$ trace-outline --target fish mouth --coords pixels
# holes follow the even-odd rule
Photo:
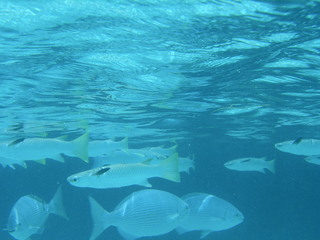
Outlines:
[[[282,144],[278,143],[276,144],[275,145],[276,148],[281,148]]]

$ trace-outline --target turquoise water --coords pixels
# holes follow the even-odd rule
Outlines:
[[[320,166],[305,162],[304,157],[281,152],[274,148],[274,143],[300,138],[320,138],[320,15],[320,1],[249,1],[242,0],[208,1],[204,0],[174,1],[78,1],[74,0],[42,1],[0,1],[0,109],[0,140],[39,137],[56,137],[68,134],[70,140],[89,130],[91,139],[121,139],[128,136],[130,148],[177,145],[180,156],[194,156],[196,169],[189,174],[182,174],[182,183],[174,183],[160,179],[151,179],[155,188],[165,190],[180,196],[192,192],[204,192],[216,195],[234,204],[245,216],[244,222],[231,229],[210,234],[204,239],[247,240],[277,240],[281,239],[300,240],[317,240],[319,236],[320,191],[318,186]],[[88,169],[89,165],[76,158],[67,157],[64,164],[49,159],[45,166],[32,162],[27,162],[28,168],[0,168],[0,227],[5,228],[10,210],[17,199],[25,194],[34,194],[49,202],[59,184],[63,187],[66,210],[70,218],[69,222],[53,215],[47,222],[45,232],[32,238],[51,240],[89,239],[92,225],[87,197],[92,195],[109,211],[127,195],[142,188],[137,186],[104,190],[75,188],[65,181],[73,173]],[[226,161],[243,157],[265,157],[276,160],[276,173],[240,172],[228,170],[223,165]],[[199,239],[199,232],[192,232],[179,236],[173,232],[153,239],[182,239],[186,240]],[[99,239],[122,239],[115,228],[109,228]],[[5,231],[0,231],[0,239],[14,239]]]

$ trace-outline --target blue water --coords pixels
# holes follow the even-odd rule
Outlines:
[[[320,235],[319,223],[320,219],[320,166],[305,162],[303,157],[280,152],[273,147],[275,143],[302,137],[320,139],[320,1],[249,1],[242,0],[208,1],[204,0],[174,1],[137,0],[131,1],[83,1],[69,0],[47,1],[11,1],[1,0],[0,5],[0,120],[0,140],[46,136],[55,137],[67,135],[71,140],[89,129],[91,139],[121,139],[128,136],[130,148],[178,145],[178,153],[182,156],[194,155],[196,168],[188,175],[183,173],[181,183],[174,183],[161,179],[151,179],[153,186],[180,196],[192,192],[204,192],[216,195],[234,204],[245,216],[244,222],[231,229],[210,234],[204,239],[245,240],[318,240]],[[88,169],[88,165],[77,158],[66,157],[65,164],[48,160],[45,166],[28,161],[28,168],[0,168],[0,228],[5,228],[10,210],[18,198],[27,194],[34,194],[49,202],[60,183],[63,187],[66,210],[70,218],[69,222],[53,215],[49,218],[44,235],[35,235],[32,240],[82,240],[89,239],[92,223],[87,199],[90,194],[108,210],[112,210],[126,195],[143,188],[136,186],[105,190],[76,188],[66,183],[66,176]],[[276,160],[276,173],[238,172],[224,168],[224,162],[240,157],[265,157]],[[199,239],[199,232],[192,232],[179,236],[173,232],[153,239],[164,240],[188,240]],[[99,239],[122,239],[115,228],[109,228]],[[5,231],[0,231],[0,240],[14,239]]]

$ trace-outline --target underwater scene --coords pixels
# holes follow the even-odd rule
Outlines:
[[[0,0],[0,240],[139,240],[319,240],[320,233],[320,0],[58,0],[54,1]]]

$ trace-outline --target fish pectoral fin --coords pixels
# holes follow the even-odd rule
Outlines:
[[[17,162],[16,164],[24,168],[27,168],[26,162],[24,161],[20,162]]]
[[[205,237],[210,233],[213,231],[210,230],[205,230],[201,232],[200,240],[201,239]]]
[[[169,216],[170,222],[174,222],[178,219],[179,215],[180,214],[176,213],[174,214]]]
[[[7,166],[9,166],[9,167],[15,170],[15,166],[11,164]]]
[[[144,180],[138,184],[138,185],[146,187],[152,187],[152,186],[146,178],[145,180]]]

